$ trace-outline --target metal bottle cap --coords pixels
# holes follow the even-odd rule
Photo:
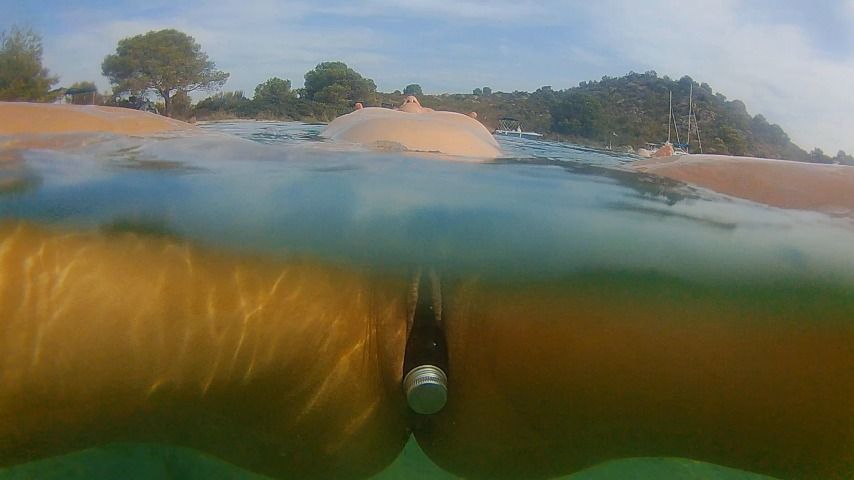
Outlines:
[[[447,377],[444,371],[434,365],[421,365],[408,372],[403,383],[404,389],[409,407],[418,414],[434,414],[440,411],[445,406],[447,399]]]

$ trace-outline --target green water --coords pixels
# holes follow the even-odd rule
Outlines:
[[[420,155],[346,149],[321,141],[318,126],[290,123],[211,123],[205,136],[147,139],[108,137],[68,151],[24,150],[17,161],[0,166],[0,220],[41,227],[51,232],[135,239],[214,252],[240,265],[305,263],[354,273],[403,291],[415,272],[428,269],[441,278],[450,359],[448,408],[434,418],[413,418],[393,393],[389,397],[396,420],[381,454],[355,471],[382,471],[374,478],[679,478],[762,478],[746,470],[788,478],[849,478],[854,475],[854,279],[854,228],[850,219],[764,206],[630,171],[632,158],[559,144],[502,138],[506,158],[486,163],[439,161]],[[161,444],[125,431],[115,443],[0,469],[0,478],[265,478],[199,450]],[[325,478],[324,459],[300,459],[305,477]],[[299,452],[301,437],[262,440],[273,452],[278,441]],[[189,445],[204,445],[204,433],[172,435]],[[291,395],[326,384],[304,386],[297,375]],[[307,427],[294,433],[311,439],[316,432]],[[336,358],[337,353],[318,350],[317,357]],[[349,478],[346,466],[332,471]],[[325,430],[344,428],[329,420]]]
[[[129,480],[166,479],[205,480],[209,479],[264,480],[271,477],[254,474],[212,457],[184,448],[151,444],[114,444],[28,464],[0,470],[0,478],[10,479],[80,480],[98,478],[120,478]],[[560,477],[561,480],[647,480],[664,479],[697,480],[761,480],[769,477],[696,461],[674,458],[639,458],[612,461],[571,475]],[[459,478],[440,469],[427,458],[414,441],[410,441],[395,461],[385,470],[371,479],[376,480],[450,480]]]

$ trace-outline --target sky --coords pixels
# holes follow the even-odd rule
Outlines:
[[[750,114],[763,114],[770,122],[779,124],[799,146],[808,150],[818,146],[832,156],[840,149],[854,154],[854,27],[854,0],[640,0],[636,1],[478,0],[181,0],[0,0],[0,31],[15,25],[30,26],[44,37],[44,65],[61,78],[60,86],[91,79],[104,91],[109,85],[99,66],[120,39],[153,30],[176,28],[193,36],[218,67],[232,74],[224,90],[244,90],[250,97],[256,85],[273,76],[290,79],[295,87],[301,87],[304,73],[322,61],[342,61],[375,82],[381,91],[402,90],[405,85],[418,82],[426,93],[465,92],[488,85],[495,91],[534,90],[545,84],[563,90],[583,81],[652,70],[675,79],[688,75],[730,98],[744,101]]]

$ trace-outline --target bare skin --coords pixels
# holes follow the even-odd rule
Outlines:
[[[498,286],[478,281],[465,281],[450,291],[443,306],[449,348],[451,397],[445,410],[422,424],[414,433],[420,445],[435,463],[465,478],[545,478],[567,474],[609,459],[640,456],[689,458],[784,478],[852,478],[854,471],[854,323],[854,302],[849,289],[807,291],[801,287],[779,290],[754,285],[755,294],[739,293],[739,286],[703,286],[682,280],[582,274],[554,283]]]
[[[435,111],[421,106],[417,98],[413,96],[407,96],[399,107],[393,110],[382,108],[363,108],[337,118],[327,126],[322,135],[335,140],[383,149],[398,149],[445,154],[476,159],[491,159],[502,155],[499,146],[487,129],[479,122],[472,117],[452,112]]]
[[[360,478],[381,470],[397,456],[407,438],[405,405],[399,387],[407,312],[407,282],[376,280],[343,270],[301,262],[284,263],[201,250],[178,241],[133,235],[55,232],[23,224],[0,225],[0,465],[8,465],[115,441],[154,441],[197,448],[254,471],[285,478]]]
[[[159,133],[175,131],[192,131],[197,128],[186,123],[151,113],[125,108],[98,106],[40,104],[20,102],[0,102],[0,135],[75,133],[111,133],[133,135]]]
[[[634,163],[633,168],[638,171],[666,177],[707,188],[726,194],[781,208],[813,210],[854,219],[854,167],[843,165],[825,165],[790,161],[716,155],[683,155],[644,160]]]
[[[397,110],[410,113],[415,113],[430,112],[434,111],[433,109],[422,107],[416,96],[408,95],[410,96],[405,97],[400,106],[395,109]]]

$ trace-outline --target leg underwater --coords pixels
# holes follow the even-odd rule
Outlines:
[[[277,476],[307,478],[358,478],[374,473],[391,463],[406,442],[406,408],[399,385],[406,328],[406,281],[383,280],[310,262],[279,262],[204,250],[173,240],[128,234],[64,233],[13,222],[0,227],[0,463],[8,465],[114,441],[152,441],[194,447],[251,470]]]

